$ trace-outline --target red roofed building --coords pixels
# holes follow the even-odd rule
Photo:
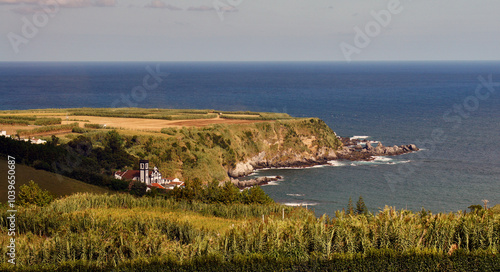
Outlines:
[[[152,182],[151,187],[155,187],[161,189],[167,189],[161,185],[157,183],[153,183]]]
[[[139,180],[140,176],[140,171],[138,170],[127,170],[125,171],[119,171],[115,172],[115,178],[121,180],[133,180],[135,181]]]
[[[120,180],[126,180],[139,181],[146,184],[149,187],[153,187],[161,189],[172,189],[176,187],[183,187],[186,185],[177,178],[163,178],[157,167],[154,167],[154,171],[149,171],[149,161],[145,160],[140,160],[140,170],[133,170],[119,171],[115,172],[114,177]]]

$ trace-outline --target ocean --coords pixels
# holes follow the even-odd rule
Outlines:
[[[250,111],[285,112],[295,117],[320,117],[340,136],[360,136],[369,140],[380,141],[385,145],[417,144],[421,151],[396,157],[381,157],[371,162],[334,162],[330,165],[304,169],[272,169],[255,172],[255,176],[281,175],[284,179],[262,187],[274,200],[291,205],[306,205],[317,213],[333,215],[335,211],[346,207],[350,196],[355,204],[361,195],[369,209],[375,212],[387,205],[417,211],[424,208],[436,213],[462,210],[487,198],[490,204],[500,204],[500,62],[385,62],[345,63],[312,62],[240,63],[194,62],[186,63],[0,63],[0,110],[44,108],[101,107],[125,107],[207,109]]]

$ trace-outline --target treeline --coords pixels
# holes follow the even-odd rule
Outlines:
[[[222,118],[226,119],[247,120],[283,120],[292,119],[294,118],[285,113],[253,113],[247,112],[249,113],[241,114],[234,114],[224,113],[219,117]]]
[[[62,119],[60,118],[39,118],[35,120],[34,125],[46,126],[51,125],[60,125],[62,121]]]
[[[12,156],[16,158],[17,162],[39,169],[60,174],[72,178],[91,184],[106,187],[118,191],[124,191],[128,190],[129,182],[116,180],[112,176],[114,169],[120,169],[127,166],[132,167],[138,165],[137,159],[123,150],[123,139],[114,131],[110,131],[102,140],[103,144],[103,148],[94,148],[91,140],[83,136],[78,137],[67,144],[63,145],[58,144],[59,139],[53,136],[51,141],[43,145],[35,145],[28,142],[20,141],[4,137],[0,137],[0,153]]]
[[[0,124],[5,125],[22,125],[27,126],[31,123],[29,121],[16,119],[10,119],[0,118]]]
[[[17,130],[17,134],[21,136],[28,135],[43,133],[60,131],[71,130],[75,127],[79,127],[79,123],[75,122],[70,124],[62,125],[46,126],[40,127],[30,130],[29,129],[25,130]]]
[[[176,188],[166,194],[176,200],[186,200],[191,202],[195,201],[204,203],[217,204],[223,204],[227,205],[234,204],[271,204],[275,202],[258,186],[241,191],[235,186],[231,182],[227,182],[222,185],[215,181],[204,186],[199,179],[188,183],[184,189]]]
[[[195,119],[212,118],[218,116],[215,114],[208,114],[214,111],[206,110],[187,110],[165,109],[149,109],[131,108],[109,109],[83,109],[79,109],[71,110],[71,115],[76,116],[90,116],[107,117],[130,118],[160,119],[171,120]]]
[[[31,125],[45,126],[52,125],[60,125],[63,119],[59,118],[38,118],[35,116],[11,116],[5,115],[7,116],[0,115],[0,124],[9,125],[26,125],[24,126]]]
[[[115,171],[128,167],[134,169],[139,169],[137,158],[127,153],[126,148],[132,148],[139,143],[138,137],[123,137],[117,132],[113,130],[106,133],[95,134],[93,138],[81,135],[64,145],[59,145],[57,137],[53,136],[51,141],[44,145],[36,145],[26,142],[0,137],[0,152],[14,157],[21,163],[39,169],[53,172],[94,185],[105,187],[117,191],[129,192],[135,196],[146,196],[147,186],[142,183],[115,179],[113,175]],[[199,178],[192,181],[186,181],[186,189],[177,188],[171,191],[158,190],[154,189],[147,195],[193,202],[229,204],[270,204],[274,201],[258,187],[240,192],[231,182],[219,187],[219,182],[213,182],[205,186]],[[98,143],[103,147],[94,147]]]

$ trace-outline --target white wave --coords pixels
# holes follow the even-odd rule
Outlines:
[[[330,166],[336,167],[353,166],[351,167],[364,166],[371,166],[386,165],[390,165],[406,163],[410,163],[412,161],[410,160],[398,160],[391,157],[385,156],[374,156],[372,161],[337,161],[339,160],[327,161]]]
[[[347,165],[347,163],[345,161],[333,160],[331,161],[326,162],[331,166],[336,167],[348,166]]]
[[[261,187],[266,186],[276,186],[280,185],[278,181],[271,181],[266,184],[260,185]]]
[[[288,196],[293,196],[297,197],[306,196],[303,194],[285,194]]]
[[[349,139],[354,140],[356,139],[358,140],[362,140],[372,137],[370,136],[354,136]]]
[[[311,202],[307,203],[309,202],[287,202],[283,203],[280,203],[286,206],[298,207],[315,206],[319,204],[317,203]]]
[[[385,156],[373,156],[374,160],[372,161],[377,162],[388,162],[393,161],[393,159],[389,157]]]

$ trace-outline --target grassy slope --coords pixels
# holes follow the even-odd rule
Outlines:
[[[176,177],[187,181],[196,179],[200,179],[204,182],[228,180],[227,171],[234,168],[236,164],[257,155],[262,151],[266,151],[266,159],[280,162],[302,158],[310,158],[316,155],[319,149],[325,147],[335,151],[341,144],[335,134],[323,121],[316,118],[291,118],[288,114],[278,113],[231,112],[223,112],[222,117],[241,118],[243,122],[238,123],[228,120],[229,123],[208,125],[203,127],[189,126],[190,122],[186,122],[186,127],[164,127],[162,133],[129,128],[117,129],[119,133],[128,139],[135,135],[139,137],[138,142],[132,146],[128,146],[127,151],[139,158],[149,159],[166,176]],[[88,116],[89,120],[93,116],[104,116],[121,117],[123,123],[131,118],[152,118],[148,121],[155,122],[159,119],[174,116],[180,120],[184,117],[188,119],[199,116],[203,119],[205,115],[220,112],[212,110],[184,110],[128,108],[120,109],[56,109],[13,111],[2,111],[0,115],[48,117],[47,116],[63,118],[80,115]],[[95,147],[102,146],[100,142],[109,129],[90,129],[82,134],[92,138]],[[66,135],[57,135],[61,138],[60,143],[66,143],[79,135],[73,132]],[[215,120],[226,122],[219,117]],[[248,121],[248,118],[259,122]],[[164,123],[155,123],[157,126]],[[156,127],[159,131],[162,127]]]
[[[142,157],[143,155],[159,168],[166,175],[181,178],[187,180],[193,180],[197,178],[203,181],[222,180],[227,180],[227,170],[234,167],[238,162],[242,162],[264,151],[267,159],[278,157],[280,161],[293,160],[298,155],[313,156],[319,148],[324,147],[334,150],[341,145],[334,132],[322,121],[316,118],[307,118],[247,124],[218,125],[202,128],[193,127],[178,129],[173,128],[163,129],[164,134],[156,137],[139,136],[139,143],[127,150],[132,154]]]
[[[58,196],[64,196],[73,194],[79,192],[86,192],[99,194],[110,193],[112,192],[104,188],[85,183],[49,172],[38,170],[24,165],[16,164],[16,188],[33,180],[42,188],[48,190]],[[0,161],[0,176],[7,177],[7,162],[3,157]],[[7,200],[7,186],[0,186],[0,202],[5,203]]]

